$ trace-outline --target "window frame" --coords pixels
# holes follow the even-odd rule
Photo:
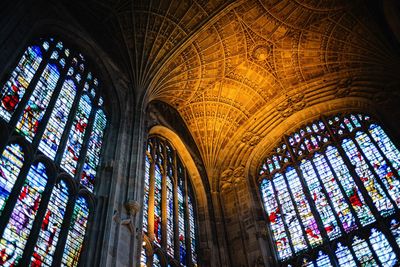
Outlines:
[[[101,184],[102,172],[101,168],[110,133],[110,128],[112,117],[109,113],[106,99],[102,99],[103,104],[99,105],[99,99],[105,95],[104,83],[99,80],[99,84],[95,89],[95,95],[91,105],[91,110],[78,158],[76,174],[72,175],[63,169],[61,162],[67,143],[68,137],[72,130],[73,123],[81,97],[85,93],[84,89],[88,73],[92,75],[92,81],[98,78],[94,75],[101,72],[93,65],[89,53],[84,55],[80,62],[81,50],[78,46],[53,33],[51,36],[34,36],[13,54],[7,67],[1,70],[1,84],[2,88],[11,76],[28,47],[39,46],[42,53],[42,59],[30,82],[8,121],[0,117],[0,128],[1,132],[0,149],[1,154],[9,144],[18,143],[24,151],[24,161],[17,178],[7,199],[0,220],[0,233],[2,237],[18,198],[19,194],[30,168],[38,160],[45,162],[48,169],[48,179],[45,190],[42,194],[40,206],[34,218],[19,264],[27,265],[30,261],[41,230],[41,223],[47,210],[51,195],[57,183],[61,180],[65,181],[70,191],[55,250],[53,256],[53,266],[61,262],[76,201],[79,196],[83,196],[87,202],[89,212],[85,233],[82,244],[82,250],[79,257],[78,265],[85,261],[85,256],[88,252],[87,246],[93,230],[96,205],[96,196]],[[18,120],[22,117],[23,111],[32,95],[45,68],[51,62],[59,66],[60,75],[50,96],[48,105],[46,106],[38,129],[35,133],[30,143],[16,128]],[[73,80],[76,91],[64,125],[54,159],[48,158],[39,146],[48,125],[63,86],[67,80]],[[94,122],[96,114],[101,108],[106,118],[102,143],[99,153],[99,162],[95,169],[96,173],[93,193],[79,182],[85,160],[88,154],[89,139],[94,130]],[[50,59],[54,51],[60,51],[56,49],[57,43],[62,43],[63,47],[61,51],[68,49],[70,54],[66,60],[64,69],[60,67],[59,59]],[[67,73],[74,57],[78,59],[77,67],[80,63],[84,64],[84,69],[81,73],[81,79],[79,83],[75,77],[69,77]],[[49,42],[49,47],[46,51],[42,46],[45,41]]]
[[[397,256],[397,258],[400,254],[399,244],[396,243],[390,229],[391,220],[400,218],[400,208],[394,205],[395,213],[384,217],[372,210],[372,216],[377,220],[365,226],[360,225],[358,229],[349,231],[351,233],[343,233],[337,238],[330,240],[323,236],[323,241],[321,245],[311,248],[307,242],[308,248],[297,254],[290,248],[292,255],[287,259],[279,260],[278,253],[270,224],[269,216],[264,205],[262,189],[261,183],[265,180],[272,180],[277,173],[286,174],[289,168],[294,168],[302,184],[302,188],[308,192],[309,190],[300,167],[302,161],[312,162],[317,154],[326,155],[327,149],[331,146],[337,149],[341,157],[345,162],[350,174],[355,181],[354,176],[358,177],[354,170],[349,167],[354,165],[352,165],[341,145],[345,139],[349,139],[356,143],[356,134],[361,132],[366,134],[384,157],[385,162],[390,164],[391,169],[396,172],[399,179],[399,172],[391,163],[387,158],[371,135],[369,131],[371,125],[380,126],[391,142],[397,147],[399,143],[397,139],[390,135],[391,132],[378,120],[364,112],[346,112],[339,114],[327,117],[322,115],[317,119],[304,123],[289,135],[284,135],[280,141],[274,146],[257,167],[258,173],[254,176],[256,177],[257,193],[262,207],[264,219],[267,225],[266,229],[267,233],[268,246],[273,259],[274,264],[281,266],[293,265],[300,266],[303,264],[302,259],[308,257],[315,260],[318,256],[319,251],[324,251],[331,259],[332,264],[334,264],[331,255],[335,254],[338,243],[350,247],[355,236],[368,239],[372,229],[377,229],[383,233]],[[307,135],[306,128],[321,121],[324,124],[328,139],[327,142],[318,141],[319,146],[311,151],[304,150],[302,155],[295,155],[296,151],[290,148],[298,148],[308,136],[315,136],[321,133],[322,131],[316,134],[313,130],[310,135]],[[346,117],[350,120],[350,114],[358,117],[361,113],[364,118],[368,117],[368,122],[362,121],[360,127],[355,127],[350,131],[346,131],[346,126],[343,134],[339,134],[340,125]],[[282,157],[278,169],[268,170],[267,160],[271,160],[275,154]],[[306,132],[294,146],[291,142],[290,138],[294,139],[295,133],[300,133],[301,129]],[[367,163],[369,168],[376,180],[380,180],[377,174],[371,166],[367,157],[363,153],[363,157]],[[366,188],[362,187],[358,189],[363,191],[363,198],[368,195]],[[372,200],[368,200],[365,204],[371,209]],[[333,176],[336,177],[336,173],[334,168],[330,166]],[[319,181],[322,182],[319,172],[315,172]],[[312,210],[313,217],[317,213],[315,206]],[[286,234],[290,234],[287,229],[286,223],[284,223]],[[385,190],[385,192],[389,199],[392,197]],[[357,144],[357,150],[364,152]],[[280,207],[279,201],[275,197],[278,207]],[[338,122],[333,121],[335,117],[339,118]],[[276,188],[272,194],[276,195]],[[292,200],[293,204],[297,206],[296,202]],[[358,263],[357,259],[354,255],[354,260]],[[351,207],[351,203],[345,202]],[[296,216],[300,215],[296,210]],[[294,194],[288,190],[290,195]],[[356,215],[353,210],[351,214]],[[376,261],[378,257],[374,254]],[[317,170],[315,165],[313,170]],[[282,159],[287,158],[286,162]],[[307,198],[309,202],[310,195]],[[332,124],[328,123],[333,120]],[[287,181],[287,177],[283,178]],[[352,126],[355,126],[352,121]],[[336,218],[336,221],[341,221]],[[319,223],[322,223],[319,218]]]

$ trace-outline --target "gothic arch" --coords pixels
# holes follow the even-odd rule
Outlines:
[[[327,116],[346,111],[361,112],[380,117],[376,106],[370,100],[363,98],[349,98],[337,99],[311,106],[293,114],[284,120],[284,122],[280,124],[267,134],[259,143],[249,157],[249,159],[246,164],[246,169],[245,173],[247,173],[249,177],[257,177],[257,169],[260,163],[269,151],[281,142],[281,137],[295,130],[300,126],[312,121],[323,115]]]
[[[198,237],[199,239],[198,244],[199,254],[201,255],[203,250],[212,247],[212,232],[210,222],[210,218],[208,206],[208,201],[202,180],[199,172],[196,165],[191,156],[188,150],[185,145],[177,134],[168,128],[164,126],[157,125],[153,127],[149,130],[149,135],[158,135],[163,137],[167,139],[174,147],[180,155],[184,165],[186,166],[188,172],[191,179],[192,187],[195,199],[195,206],[197,209],[196,216],[197,214],[198,232]]]

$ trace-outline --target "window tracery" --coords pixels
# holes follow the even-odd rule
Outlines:
[[[400,152],[379,124],[367,115],[355,114],[346,114],[318,120],[285,137],[280,145],[264,160],[259,172],[259,188],[269,224],[269,230],[278,263],[283,266],[393,266],[397,264],[400,257],[398,225],[400,199],[399,190],[399,174]]]
[[[197,228],[195,218],[195,204],[187,171],[177,152],[167,140],[157,136],[152,136],[148,140],[145,163],[144,192],[143,231],[146,239],[151,240],[152,246],[158,250],[167,260],[170,264],[180,266],[197,266],[196,239]],[[141,260],[142,265],[149,264],[163,266],[162,262],[156,254],[151,255],[143,254],[143,248]]]
[[[0,120],[8,125],[9,129],[14,129],[10,136],[0,144],[0,215],[0,266],[51,266],[56,263],[65,266],[77,266],[87,237],[88,224],[92,215],[96,171],[99,164],[102,144],[107,121],[98,81],[88,69],[86,59],[82,54],[70,50],[60,41],[53,38],[39,38],[27,47],[16,66],[0,87]]]

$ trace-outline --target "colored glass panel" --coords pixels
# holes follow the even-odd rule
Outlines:
[[[308,186],[311,196],[312,200],[314,201],[315,205],[323,224],[323,226],[328,236],[331,240],[341,235],[340,229],[330,206],[328,202],[324,192],[321,184],[318,179],[313,167],[310,161],[304,161],[300,164],[300,168],[303,174],[303,176]]]
[[[332,265],[328,256],[321,251],[320,251],[318,255],[318,258],[316,259],[316,263],[315,265],[319,267],[327,267],[332,266]]]
[[[183,183],[180,179],[179,184],[177,189],[178,195],[178,221],[179,249],[179,260],[181,264],[186,265],[186,246],[185,242],[186,238],[185,231],[185,213],[184,200],[183,187]]]
[[[58,183],[57,183],[51,195],[49,204],[42,222],[41,228],[37,242],[31,260],[31,266],[51,266],[53,259],[54,254],[59,237],[60,232],[64,217],[66,208],[68,201],[69,191],[65,181],[62,180]]]
[[[393,250],[385,236],[379,231],[373,228],[371,231],[370,240],[370,242],[379,260],[383,265],[384,266],[394,266],[397,262],[396,256]]]
[[[394,212],[394,208],[392,204],[389,199],[376,180],[374,176],[368,166],[364,158],[360,152],[356,147],[353,141],[349,139],[345,139],[342,143],[342,145],[348,157],[354,166],[357,174],[367,190],[370,197],[378,210],[382,216],[388,216]]]
[[[87,95],[83,95],[79,102],[78,109],[72,124],[72,128],[69,134],[66,147],[63,156],[62,160],[61,165],[68,173],[74,176],[76,172],[76,167],[78,162],[80,151],[82,147],[84,135],[87,127],[88,121],[92,107],[92,103],[90,99]]]
[[[74,81],[70,80],[66,80],[63,85],[59,96],[56,102],[53,110],[51,116],[47,125],[41,141],[39,145],[39,149],[43,151],[46,155],[52,159],[55,157],[62,135],[65,126],[67,121],[68,117],[76,92],[76,87]]]
[[[285,230],[282,214],[278,206],[277,200],[274,193],[271,180],[264,179],[260,186],[262,196],[265,209],[269,218],[270,225],[279,259],[283,260],[288,258],[292,256],[291,248],[290,248],[288,236]],[[279,178],[273,178],[278,184],[279,182]],[[297,222],[296,227],[298,228],[300,227]],[[303,238],[302,242],[305,247],[304,239]],[[285,189],[280,188],[280,192]],[[286,199],[286,201],[290,201],[290,199]],[[295,211],[293,211],[288,214],[291,214]]]
[[[342,246],[341,243],[338,243],[338,245],[335,254],[339,264],[341,266],[355,267],[357,266],[351,253],[348,247]]]
[[[55,64],[48,64],[44,70],[25,108],[21,117],[18,122],[16,127],[19,132],[23,134],[28,141],[32,141],[39,127],[42,118],[49,103],[52,94],[55,88],[60,75],[58,68]]]
[[[20,260],[27,241],[42,198],[42,194],[45,188],[48,178],[46,172],[46,168],[44,164],[40,162],[33,164],[28,173],[28,174],[13,210],[8,223],[4,231],[3,236],[0,241],[0,250],[3,254],[1,258],[2,266],[17,266],[19,261]]]
[[[333,169],[349,200],[351,205],[355,211],[359,219],[362,226],[367,225],[375,221],[375,220],[360,191],[343,160],[336,148],[329,146],[326,151],[326,155]],[[349,229],[353,228],[352,225],[347,225],[343,222],[345,229]],[[347,214],[342,214],[345,216]],[[353,220],[349,220],[350,222]]]
[[[168,174],[166,177],[167,194],[166,198],[167,204],[166,210],[167,222],[167,251],[172,257],[174,253],[174,232],[173,230],[174,220],[173,216],[174,210],[173,186],[171,177]]]
[[[331,170],[324,156],[320,154],[315,154],[313,161],[316,169],[321,179],[321,181],[326,190],[328,197],[332,203],[333,208],[345,231],[348,232],[357,228],[354,217],[339,187],[338,183]],[[327,228],[327,232],[329,232]]]
[[[357,237],[355,237],[352,245],[353,249],[358,260],[362,267],[363,266],[376,266],[377,264],[369,247],[365,240],[363,240]]]
[[[5,149],[1,156],[0,161],[0,215],[1,215],[7,200],[16,181],[23,163],[24,159],[24,153],[21,146],[17,144],[9,144]]]
[[[357,132],[355,138],[361,149],[372,166],[374,171],[378,176],[387,190],[392,200],[394,200],[398,207],[400,206],[400,185],[399,178],[397,177],[392,169],[383,158],[383,157],[366,133]]]
[[[276,216],[281,217],[284,222],[280,222],[278,218],[276,230],[277,240],[276,238],[277,246],[282,246],[282,255],[286,257],[286,255],[289,256],[289,240],[286,239],[286,233],[283,232],[283,223],[286,223],[287,227],[293,247],[295,254],[303,250],[307,249],[307,244],[304,236],[303,235],[302,227],[298,219],[297,212],[293,203],[286,183],[284,177],[280,174],[276,174],[273,179],[273,183],[276,189],[276,196],[281,206],[281,213],[278,206],[270,211],[270,218],[272,214],[272,220]]]
[[[62,258],[62,266],[67,266],[69,267],[78,265],[81,252],[86,231],[89,214],[89,209],[87,201],[84,197],[79,196],[76,201],[71,221],[64,251]]]
[[[161,267],[161,263],[159,258],[157,254],[154,254],[153,259],[153,266],[156,267]]]
[[[103,141],[105,126],[106,128],[106,117],[102,109],[97,110],[92,131],[89,140],[88,150],[84,164],[83,171],[81,177],[81,184],[88,188],[92,193],[94,187],[96,172],[99,162],[100,158],[100,154]]]
[[[393,235],[396,241],[400,248],[400,224],[396,219],[392,219],[394,220],[391,220],[390,227],[391,232]]]
[[[155,168],[155,182],[154,191],[155,189],[154,196],[154,232],[156,239],[157,243],[161,243],[162,234],[162,230],[161,209],[161,205],[162,185],[162,176],[160,167],[156,163]]]
[[[149,193],[150,173],[150,161],[147,155],[146,154],[145,161],[145,171],[144,188],[144,192],[143,211],[143,231],[147,232],[148,222],[148,213]]]
[[[397,171],[399,174],[400,170],[400,152],[386,134],[380,126],[375,124],[371,124],[369,128],[371,135],[374,140],[378,145],[386,157]]]
[[[10,77],[6,82],[0,91],[0,99],[1,103],[0,108],[0,116],[7,121],[9,121],[14,112],[25,93],[25,92],[28,87],[42,60],[42,54],[41,50],[39,46],[31,46],[26,49],[15,69],[13,71]]]
[[[319,230],[317,225],[317,221],[311,211],[308,201],[305,196],[305,193],[303,192],[301,183],[295,169],[289,167],[286,172],[287,182],[295,202],[297,209],[299,215],[303,223],[309,242],[312,247],[316,246],[322,243],[322,238]]]
[[[192,261],[193,263],[197,263],[197,259],[196,246],[197,242],[196,238],[195,229],[196,228],[194,214],[194,209],[192,201],[192,199],[189,195],[188,197],[188,204],[189,224],[189,229],[191,245],[191,251]]]

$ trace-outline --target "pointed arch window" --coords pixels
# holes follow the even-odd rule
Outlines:
[[[148,145],[146,153],[145,173],[144,182],[144,194],[143,231],[146,239],[151,240],[152,250],[157,249],[169,263],[173,263],[178,266],[197,266],[196,238],[197,232],[194,197],[188,173],[177,152],[169,142],[163,138],[158,136],[153,136],[148,139]],[[149,259],[147,262],[153,262],[154,266],[158,258],[157,254],[148,255]]]
[[[78,52],[70,50],[64,43],[53,38],[39,38],[28,46],[14,68],[0,86],[0,120],[8,126],[0,131],[10,133],[5,141],[0,139],[0,266],[51,266],[56,265],[77,266],[81,259],[90,221],[93,216],[95,178],[99,163],[107,123],[100,83],[91,71],[84,56]]]
[[[398,220],[400,213],[400,152],[380,125],[370,116],[359,114],[346,114],[318,120],[283,138],[283,142],[264,160],[259,172],[259,187],[269,226],[269,231],[277,262],[282,266],[396,266],[400,257],[399,227]]]

